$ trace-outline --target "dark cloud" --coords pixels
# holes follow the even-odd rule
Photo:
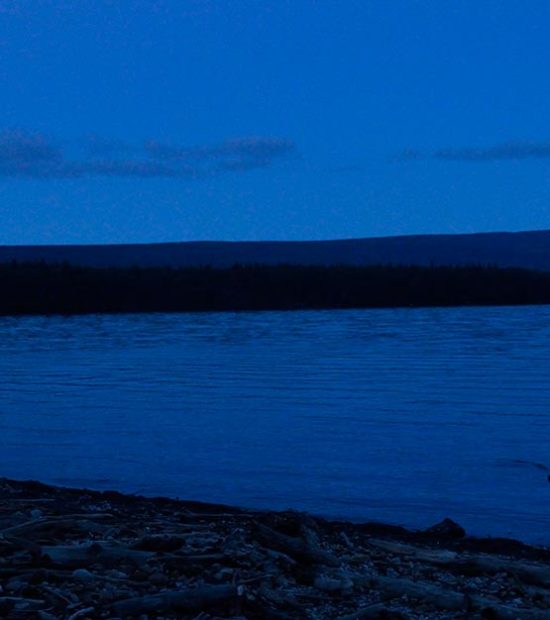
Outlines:
[[[92,160],[88,161],[68,162],[59,170],[58,177],[69,177],[74,178],[90,176],[126,177],[149,178],[161,177],[170,178],[193,178],[197,176],[197,171],[191,167],[185,166],[181,166],[175,167],[156,162],[144,160]]]
[[[135,156],[140,150],[140,148],[119,140],[106,138],[102,136],[98,136],[94,134],[90,134],[78,143],[89,157],[108,158],[126,156]]]
[[[550,158],[550,143],[509,143],[486,148],[479,148],[441,149],[432,154],[435,159],[451,161],[466,161],[477,162],[501,160],[520,160],[529,159]]]
[[[290,140],[268,137],[250,137],[240,138],[212,145],[187,147],[155,141],[150,141],[140,146],[99,138],[94,136],[79,143],[76,155],[71,155],[41,134],[16,131],[0,132],[0,176],[51,179],[66,179],[97,176],[111,177],[160,178],[177,178],[196,179],[223,173],[240,172],[271,166],[275,160],[290,156],[296,148]]]
[[[426,159],[426,155],[419,151],[414,149],[406,149],[400,153],[391,157],[390,160],[392,162],[400,162],[417,161],[422,159]]]
[[[481,162],[515,160],[538,159],[550,158],[550,142],[540,143],[531,143],[515,142],[486,147],[444,148],[431,153],[424,153],[411,149],[404,151],[393,159],[396,161],[410,161],[432,159],[443,161]]]
[[[44,136],[38,133],[27,133],[19,131],[5,131],[0,133],[0,165],[12,163],[24,165],[30,165],[34,163],[57,162],[62,159],[62,155],[61,150],[52,143]]]
[[[229,158],[228,158],[220,161],[217,165],[217,169],[224,171],[234,171],[234,172],[251,170],[258,168],[266,167],[270,164],[270,160],[266,159]]]
[[[295,149],[291,141],[279,138],[261,137],[248,137],[225,141],[217,145],[186,147],[161,143],[154,141],[146,142],[145,147],[146,152],[153,158],[164,160],[187,160],[192,161],[228,159],[246,159],[252,162],[256,161],[261,162],[270,161],[275,158],[288,155]]]
[[[227,141],[216,148],[216,153],[221,156],[238,157],[247,157],[260,161],[264,161],[287,154],[293,150],[293,144],[288,140],[273,138],[253,137],[251,138],[243,138]]]

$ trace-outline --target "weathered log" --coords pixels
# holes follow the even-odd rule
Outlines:
[[[33,530],[46,528],[63,524],[76,522],[84,520],[91,520],[98,519],[113,518],[113,515],[108,513],[86,513],[84,514],[72,514],[56,516],[51,516],[37,519],[33,519],[4,529],[0,530],[0,534],[4,535],[10,535],[24,531],[27,533]]]
[[[157,555],[152,552],[141,551],[107,543],[95,542],[91,544],[63,545],[46,545],[42,547],[42,553],[44,557],[49,559],[53,565],[68,567],[80,567],[98,562],[105,563],[115,563],[121,560],[127,560],[141,566]]]
[[[194,564],[205,564],[226,563],[231,562],[231,557],[223,553],[215,553],[213,554],[190,554],[186,555],[178,554],[171,554],[163,556],[163,564],[170,569],[184,569]]]
[[[23,610],[35,610],[40,608],[46,605],[46,601],[42,599],[34,599],[22,597],[10,596],[0,596],[0,607],[7,605],[11,606],[16,609]]]
[[[275,609],[266,604],[262,601],[257,600],[255,601],[246,601],[246,610],[254,613],[255,617],[263,618],[261,620],[297,620],[305,617],[305,609],[296,609],[289,612],[279,609]]]
[[[249,512],[221,513],[202,513],[188,511],[184,514],[180,515],[180,518],[185,519],[208,520],[212,521],[228,519],[256,519],[260,513]]]
[[[316,564],[322,564],[332,566],[339,566],[340,563],[336,557],[330,553],[299,538],[289,536],[276,531],[262,524],[258,524],[258,531],[264,544],[275,549],[283,552],[299,561]]]
[[[95,611],[94,607],[88,607],[75,612],[66,620],[76,620],[90,614],[91,613]]]
[[[123,618],[149,613],[158,613],[170,611],[192,611],[216,606],[221,604],[227,605],[238,601],[238,588],[232,585],[217,585],[178,591],[168,591],[153,595],[132,598],[119,601],[112,605],[112,610]]]
[[[483,554],[458,553],[454,551],[422,548],[386,540],[370,539],[369,544],[394,554],[406,556],[412,559],[440,566],[450,567],[458,571],[478,572],[482,573],[487,572],[492,573],[505,572],[516,575],[528,583],[550,586],[550,568],[546,566],[516,559],[511,559]]]
[[[36,611],[37,615],[37,619],[40,620],[59,620],[58,617],[48,612],[43,610]]]
[[[406,596],[427,601],[436,608],[451,610],[471,611],[480,610],[490,610],[491,616],[495,620],[547,620],[550,616],[550,610],[536,610],[510,606],[502,604],[492,599],[473,594],[466,594],[446,589],[428,582],[416,582],[409,579],[377,576],[370,579],[370,585],[391,597],[397,597]]]
[[[283,592],[262,584],[257,592],[257,596],[252,600],[245,600],[246,610],[254,612],[256,616],[270,620],[295,620],[306,616],[304,605],[296,600],[293,594]]]
[[[266,549],[266,555],[272,559],[281,561],[292,566],[296,565],[296,560],[292,558],[288,555],[282,552],[271,549]]]
[[[179,550],[185,543],[185,538],[181,536],[168,535],[164,534],[157,534],[155,535],[145,535],[132,544],[132,548],[137,550],[159,552],[171,552]]]
[[[391,610],[384,603],[377,603],[359,610],[353,613],[340,616],[334,620],[406,620],[407,616],[402,613]]]
[[[260,596],[278,607],[291,608],[295,610],[299,609],[302,607],[293,594],[284,594],[276,589],[264,585],[263,584],[257,592]]]
[[[446,589],[428,582],[417,582],[409,579],[380,576],[365,579],[367,584],[383,593],[391,598],[395,597],[408,596],[428,601],[437,608],[452,610],[464,610],[470,608],[470,600],[468,596],[462,593]]]
[[[45,503],[51,503],[57,500],[54,498],[11,498],[7,499],[3,499],[4,502],[9,503],[22,503],[26,504]]]
[[[182,504],[166,500],[54,490],[55,506],[11,504],[0,481],[0,527],[12,532],[0,537],[0,580],[7,597],[0,607],[0,617],[54,620],[80,613],[76,620],[92,617],[131,618],[135,615],[193,618],[199,620],[234,613],[269,620],[301,620],[330,617],[339,620],[394,620],[419,615],[420,606],[424,617],[457,617],[475,620],[550,620],[550,599],[548,551],[519,545],[470,541],[440,546],[436,539],[384,526],[377,529],[327,521],[294,513],[243,513],[219,506],[195,508],[190,513]],[[216,593],[221,586],[223,595],[197,599],[203,589]],[[28,597],[45,600],[41,607],[28,607]],[[484,579],[468,579],[473,574],[482,574]],[[18,511],[23,508],[31,513],[24,517]],[[92,503],[103,513],[93,512]],[[238,596],[246,588],[247,596]]]
[[[25,539],[17,537],[10,536],[6,536],[3,542],[9,545],[17,548],[26,550],[34,554],[40,554],[40,545],[35,542]]]
[[[40,590],[49,594],[61,601],[66,605],[68,605],[72,602],[66,597],[65,593],[61,592],[59,588],[55,588],[48,585],[43,584],[40,586]]]

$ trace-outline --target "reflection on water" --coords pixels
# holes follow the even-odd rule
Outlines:
[[[326,515],[365,520],[377,519],[424,527],[449,515],[473,532],[550,542],[550,486],[545,469],[530,464],[550,465],[550,307],[525,307],[139,315],[0,319],[0,476],[34,478],[61,484],[116,489],[259,507],[303,509]]]

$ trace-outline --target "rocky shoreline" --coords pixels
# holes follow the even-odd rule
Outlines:
[[[218,618],[284,620],[433,619],[550,620],[550,550],[506,539],[483,539],[466,536],[462,528],[448,520],[421,533],[393,526],[329,521],[301,513],[254,511],[194,502],[54,487],[35,482],[0,479],[0,618],[52,620],[122,619],[126,618],[212,620]]]

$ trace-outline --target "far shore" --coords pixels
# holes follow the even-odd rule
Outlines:
[[[184,268],[90,268],[64,264],[14,263],[0,264],[0,316],[37,315],[73,315],[103,313],[154,313],[231,311],[405,308],[431,307],[533,305],[550,304],[550,272],[476,265],[464,266],[414,266],[382,265],[374,266],[242,265],[236,264],[228,268],[194,267]]]
[[[352,620],[374,618],[438,619],[479,618],[534,620],[550,619],[550,550],[508,539],[471,537],[449,518],[422,532],[378,523],[359,524],[327,520],[302,513],[243,510],[233,507],[164,498],[148,498],[116,492],[54,487],[34,481],[18,481],[0,478],[0,618],[79,619],[105,618],[184,618],[206,620],[215,618]]]

